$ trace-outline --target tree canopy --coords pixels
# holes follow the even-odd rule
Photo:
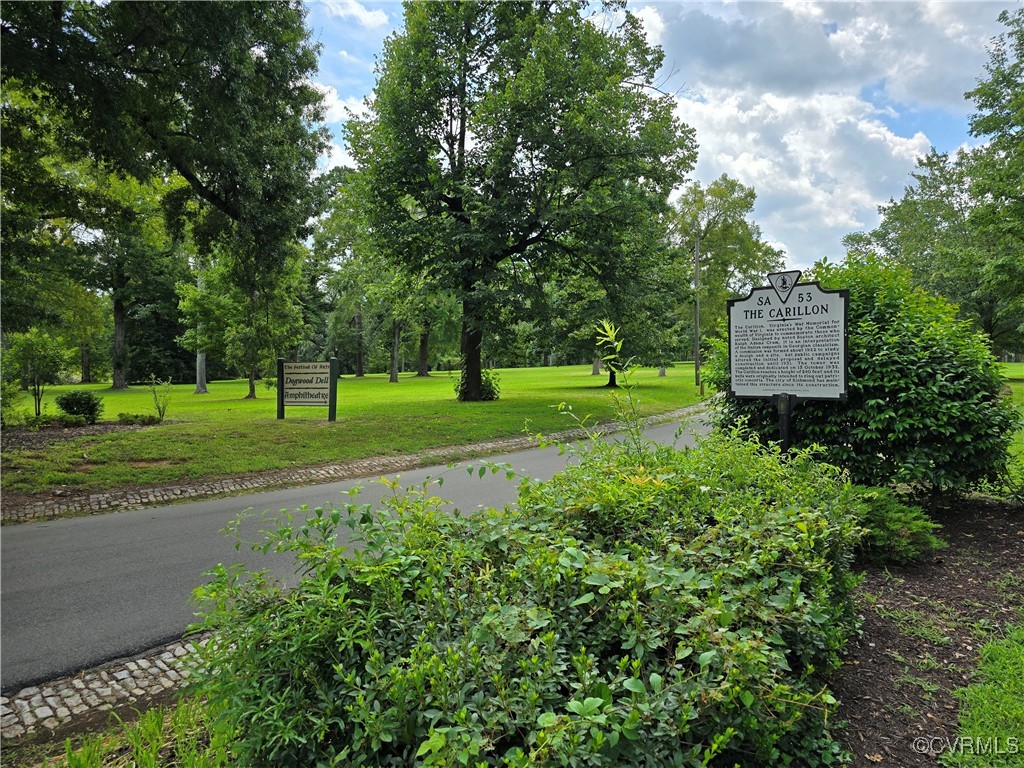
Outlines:
[[[481,399],[481,341],[494,308],[489,286],[509,278],[524,282],[562,271],[613,280],[636,240],[629,234],[648,225],[664,210],[669,192],[692,166],[695,156],[694,132],[673,118],[673,100],[653,88],[662,53],[646,43],[639,22],[627,13],[620,25],[586,18],[587,3],[471,2],[406,4],[404,30],[388,39],[379,63],[376,95],[367,117],[350,121],[346,133],[359,167],[360,191],[370,229],[382,252],[455,292],[463,304],[464,400]]]
[[[187,181],[191,192],[231,222],[238,281],[256,283],[260,274],[283,268],[286,257],[281,245],[295,238],[312,213],[317,191],[309,180],[328,138],[320,125],[322,97],[308,80],[317,67],[317,48],[309,42],[300,2],[187,3],[151,2],[101,4],[77,1],[49,3],[5,3],[2,16],[3,86],[15,83],[62,126],[61,147],[72,156],[85,156],[142,180],[174,172]],[[35,141],[28,131],[14,131],[15,142]],[[13,193],[29,196],[28,184]]]

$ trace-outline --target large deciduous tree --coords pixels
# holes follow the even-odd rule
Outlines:
[[[756,197],[755,190],[724,174],[706,187],[695,181],[688,185],[676,202],[670,236],[675,258],[666,267],[681,294],[686,295],[691,310],[677,316],[677,332],[693,341],[694,319],[691,302],[699,298],[701,335],[714,331],[725,321],[727,299],[746,294],[753,286],[764,283],[766,274],[781,268],[783,264],[783,252],[764,241],[760,227],[751,219]],[[699,281],[694,273],[699,267]]]
[[[975,136],[988,138],[989,143],[982,154],[985,169],[975,175],[979,196],[985,199],[985,212],[993,219],[986,223],[1011,235],[1019,242],[1024,241],[1024,7],[1013,11],[1003,11],[998,18],[1007,28],[1006,32],[995,39],[989,49],[990,58],[985,67],[987,77],[979,79],[977,87],[965,95],[974,102],[976,109],[970,120],[971,133]]]
[[[309,43],[301,2],[186,3],[168,2],[97,3],[87,2],[5,3],[2,10],[3,86],[14,80],[67,128],[62,138],[68,149],[144,180],[174,171],[187,181],[195,195],[232,222],[235,280],[250,290],[285,266],[283,243],[293,240],[310,216],[317,193],[309,178],[327,138],[319,123],[322,97],[308,79],[316,68],[316,47]]]
[[[693,132],[673,118],[673,100],[652,87],[663,54],[646,43],[639,23],[631,14],[615,15],[622,3],[606,4],[600,16],[588,18],[586,2],[441,2],[406,4],[404,30],[387,41],[379,63],[376,96],[366,117],[349,121],[346,135],[359,166],[360,193],[369,227],[380,251],[456,293],[462,305],[461,351],[464,358],[462,400],[482,399],[482,339],[496,309],[490,287],[512,275],[536,281],[552,273],[612,276],[615,261],[624,257],[625,232],[646,227],[665,209],[668,194],[692,166],[696,154]]]
[[[1020,327],[1024,319],[1024,240],[1001,226],[991,226],[987,207],[991,198],[979,195],[978,179],[986,175],[987,151],[961,151],[952,156],[934,151],[918,160],[918,167],[900,200],[891,200],[879,209],[883,220],[867,237],[856,235],[846,239],[849,250],[876,250],[889,261],[907,267],[917,285],[957,303],[965,317],[969,318],[991,338],[996,349],[1018,349],[1021,341]]]

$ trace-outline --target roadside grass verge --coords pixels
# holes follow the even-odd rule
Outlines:
[[[1024,758],[1024,623],[1010,629],[1004,637],[988,643],[980,650],[981,662],[978,672],[978,681],[956,692],[962,703],[959,734],[944,754],[942,761],[943,765],[964,768],[990,768],[1019,766]]]
[[[152,428],[56,441],[43,448],[3,451],[2,489],[6,492],[41,493],[64,486],[90,492],[134,485],[151,485],[412,453],[436,447],[455,446],[537,432],[553,433],[576,425],[555,407],[564,401],[579,416],[589,415],[599,422],[613,419],[614,409],[603,376],[593,377],[589,366],[501,370],[501,400],[489,403],[459,403],[454,398],[453,379],[443,372],[424,378],[404,374],[398,384],[389,383],[386,376],[344,377],[339,381],[337,422],[326,422],[326,408],[289,408],[283,421],[276,419],[276,397],[273,389],[260,388],[258,400],[244,400],[248,385],[242,380],[212,382],[209,395],[193,395],[194,384],[175,385],[165,423]],[[641,415],[650,416],[698,403],[700,396],[693,384],[692,366],[682,365],[660,378],[654,369],[639,370],[632,376]],[[75,388],[99,393],[105,402],[102,423],[116,421],[118,413],[153,413],[150,389],[140,385],[118,393],[100,384],[53,387],[45,395],[43,407],[55,412],[54,397]]]

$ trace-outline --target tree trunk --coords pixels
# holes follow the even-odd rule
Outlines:
[[[617,381],[616,371],[614,367],[610,366],[607,368],[609,376],[609,380],[605,386],[607,388],[618,388]]]
[[[398,383],[399,380],[398,375],[399,357],[401,337],[401,325],[398,321],[393,321],[392,330],[391,358],[390,367],[390,383]]]
[[[196,386],[194,394],[207,394],[206,363],[206,355],[205,351],[197,350],[196,357]],[[201,293],[204,287],[204,271],[205,265],[200,257],[200,261],[197,264],[197,272],[196,283],[198,291]],[[202,323],[197,323],[196,332],[197,340],[201,344],[202,334]]]
[[[196,357],[196,386],[194,394],[208,394],[207,384],[206,363],[206,352],[197,352]]]
[[[354,319],[356,327],[356,350],[355,373],[355,377],[364,377],[365,373],[364,366],[364,339],[363,318],[361,312],[356,314]]]
[[[420,335],[418,355],[418,369],[417,376],[421,377],[425,377],[429,376],[429,347],[430,323],[424,325],[424,329]]]
[[[543,367],[551,367],[551,355],[550,351],[545,351],[542,363]]]
[[[659,369],[658,376],[661,377],[666,377],[667,375],[667,371],[666,366],[660,366]]]
[[[256,372],[255,368],[250,368],[248,376],[249,391],[244,399],[256,399]]]
[[[125,322],[126,308],[123,299],[115,298],[113,302],[113,313],[114,327],[112,352],[113,372],[112,390],[127,389],[126,372],[126,345]]]
[[[463,360],[463,369],[462,376],[463,386],[459,398],[464,401],[477,402],[482,401],[482,348],[483,332],[481,326],[474,314],[474,308],[469,300],[463,300],[463,320],[460,349]]]
[[[83,342],[81,346],[81,384],[92,383],[91,374],[91,366],[89,350],[89,344]]]
[[[601,357],[595,357],[592,368],[592,375],[597,376],[601,375],[603,365]]]

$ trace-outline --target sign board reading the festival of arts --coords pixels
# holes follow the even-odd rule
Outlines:
[[[335,357],[328,362],[286,362],[282,359],[278,359],[278,418],[283,419],[285,406],[313,406],[328,407],[328,420],[335,421],[338,362]]]
[[[728,301],[729,345],[732,394],[737,397],[772,397],[783,394],[800,399],[827,400],[846,400],[848,388],[848,356],[847,323],[849,292],[845,290],[831,291],[822,289],[818,283],[799,283],[800,270],[768,274],[770,285],[752,290],[746,298]]]

